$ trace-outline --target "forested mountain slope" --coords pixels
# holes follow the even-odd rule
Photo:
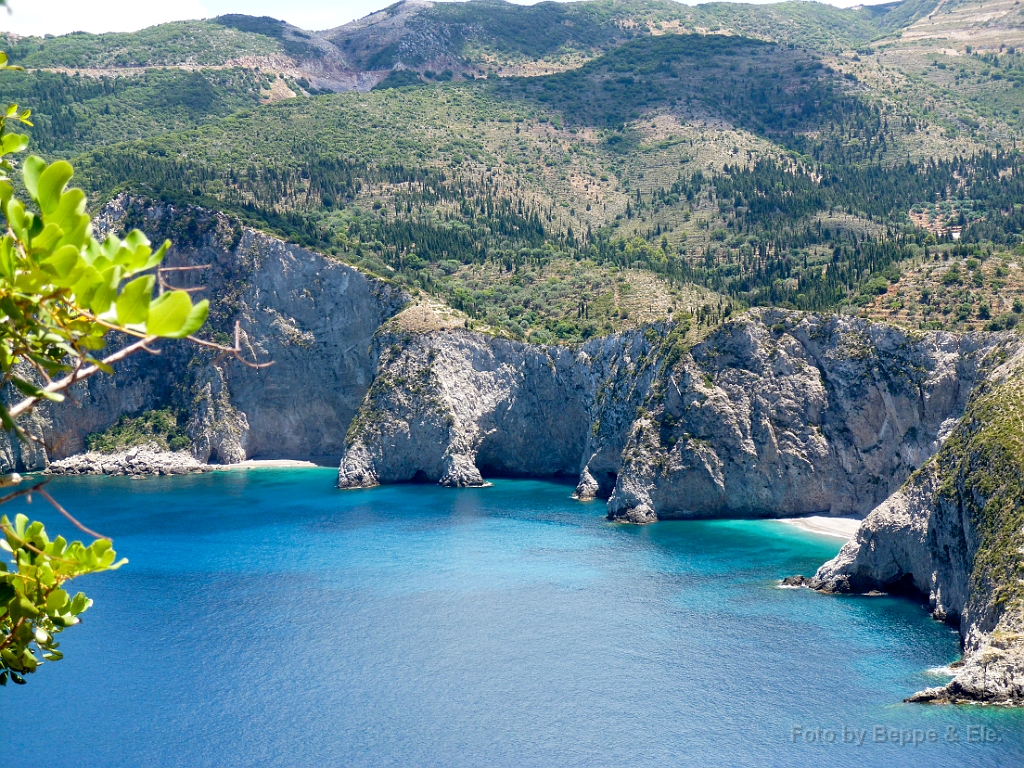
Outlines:
[[[403,2],[326,33],[307,32],[277,20],[236,15],[151,28],[138,33],[7,40],[12,56],[30,71],[5,77],[3,97],[34,107],[33,142],[45,154],[71,156],[96,205],[123,191],[228,211],[255,225],[448,303],[481,328],[519,339],[575,341],[667,317],[686,321],[696,334],[747,305],[864,313],[922,328],[1011,328],[1020,316],[1021,160],[1015,147],[1024,69],[1014,46],[981,50],[955,40],[938,49],[922,30],[979,27],[1011,36],[1015,17],[994,0],[987,22],[963,5],[907,2],[850,11],[812,3],[683,6],[669,2],[594,2],[521,6],[490,0],[466,3]]]
[[[569,3],[545,2],[523,7],[500,0],[472,0],[468,2],[427,2],[423,0],[404,0],[343,26],[319,32],[304,30],[277,19],[231,14],[201,21],[175,22],[132,33],[87,34],[75,33],[58,37],[11,39],[6,47],[29,67],[84,69],[228,65],[235,63],[311,66],[327,58],[335,69],[355,71],[387,71],[396,67],[418,70],[448,66],[470,74],[519,68],[540,72],[572,66],[637,37],[671,33],[721,33],[789,43],[821,51],[839,51],[855,47],[921,18],[938,4],[935,0],[916,0],[858,9],[840,9],[825,4],[790,1],[766,6],[713,2],[691,7],[668,0],[593,0]]]

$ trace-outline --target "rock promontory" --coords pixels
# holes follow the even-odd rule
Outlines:
[[[947,685],[922,691],[910,699],[916,701],[1024,704],[1024,347],[1001,357],[1003,361],[976,390],[964,415],[938,453],[867,517],[854,537],[835,558],[822,566],[806,585],[827,592],[891,591],[914,594],[927,602],[935,617],[958,626],[964,646],[964,659]]]
[[[576,479],[578,499],[608,498],[609,517],[639,523],[686,517],[773,517],[805,514],[864,515],[886,499],[937,451],[963,413],[970,395],[992,365],[994,351],[1013,342],[996,334],[915,333],[844,316],[823,317],[776,310],[754,310],[718,328],[696,344],[688,343],[681,329],[669,323],[591,341],[576,347],[530,345],[454,328],[418,333],[404,330],[399,317],[383,326],[373,339],[377,373],[349,430],[338,485],[349,488],[420,479],[453,486],[480,485],[485,474],[544,476],[567,475]]]
[[[76,455],[50,463],[45,472],[55,475],[101,475],[120,476],[175,475],[200,473],[209,471],[214,468],[197,460],[189,452],[173,452],[164,450],[159,446],[150,444],[131,447],[125,450],[112,453],[90,452]]]

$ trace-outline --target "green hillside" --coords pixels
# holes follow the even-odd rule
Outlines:
[[[953,74],[934,51],[890,34],[928,24],[932,3],[912,1],[854,11],[808,3],[682,6],[667,2],[599,2],[518,6],[492,0],[456,4],[398,5],[342,28],[311,34],[269,18],[232,16],[135,33],[19,41],[13,51],[37,67],[78,58],[101,73],[31,72],[5,77],[3,97],[34,107],[33,139],[43,154],[75,156],[79,177],[97,205],[121,192],[213,207],[451,304],[483,327],[519,338],[576,340],[673,314],[707,326],[740,307],[758,304],[875,313],[890,311],[887,295],[914,296],[935,276],[928,264],[941,257],[1011,266],[1024,226],[1021,156],[1016,152],[1018,59],[1015,49],[960,54]],[[983,327],[995,301],[959,297],[938,311],[902,297],[891,317],[917,327]],[[357,81],[371,92],[325,93],[320,85],[397,64],[416,67]],[[311,69],[258,67],[247,56],[281,56]],[[976,92],[950,87],[949,75]],[[191,56],[189,68],[169,65]]]
[[[19,38],[0,33],[0,42],[11,56],[31,68],[98,69],[181,66],[221,66],[251,57],[288,56],[300,65],[331,55],[350,70],[387,70],[397,66],[421,70],[443,61],[471,72],[513,64],[576,61],[602,54],[631,39],[675,32],[732,34],[795,45],[813,50],[835,52],[855,48],[906,25],[926,14],[937,4],[936,0],[914,0],[859,9],[843,9],[815,2],[786,2],[769,5],[714,3],[690,6],[667,0],[594,0],[568,3],[546,2],[525,6],[495,0],[425,4],[396,3],[364,20],[323,32],[306,31],[272,18],[231,14],[204,21],[172,22],[133,33],[86,34]]]
[[[208,21],[190,21],[169,23],[130,33],[87,34],[79,33],[47,38],[29,37],[14,39],[4,34],[0,40],[11,59],[28,68],[82,68],[155,67],[188,64],[198,66],[218,66],[242,56],[265,56],[280,52],[282,48],[272,38]]]

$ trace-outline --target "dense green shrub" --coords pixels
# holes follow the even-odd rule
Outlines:
[[[114,453],[137,445],[153,444],[164,450],[179,451],[186,450],[191,447],[191,442],[180,425],[177,415],[170,409],[148,410],[136,416],[121,416],[117,422],[102,433],[93,433],[87,436],[86,443],[88,450],[104,453]]]

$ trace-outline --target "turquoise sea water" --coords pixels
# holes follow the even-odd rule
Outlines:
[[[25,686],[0,689],[5,757],[11,766],[701,766],[925,765],[955,758],[963,767],[1024,764],[1024,713],[994,708],[902,705],[905,695],[946,679],[927,672],[959,657],[957,636],[908,600],[828,596],[776,587],[782,576],[810,572],[839,549],[839,542],[768,521],[677,522],[637,528],[606,523],[603,505],[572,502],[567,484],[499,479],[492,488],[459,490],[413,485],[344,492],[333,489],[333,470],[254,470],[181,478],[56,480],[52,489],[86,523],[111,537],[130,562],[122,571],[81,581],[96,604],[62,640],[67,660],[44,666]],[[30,512],[66,534],[68,526],[37,500]]]

